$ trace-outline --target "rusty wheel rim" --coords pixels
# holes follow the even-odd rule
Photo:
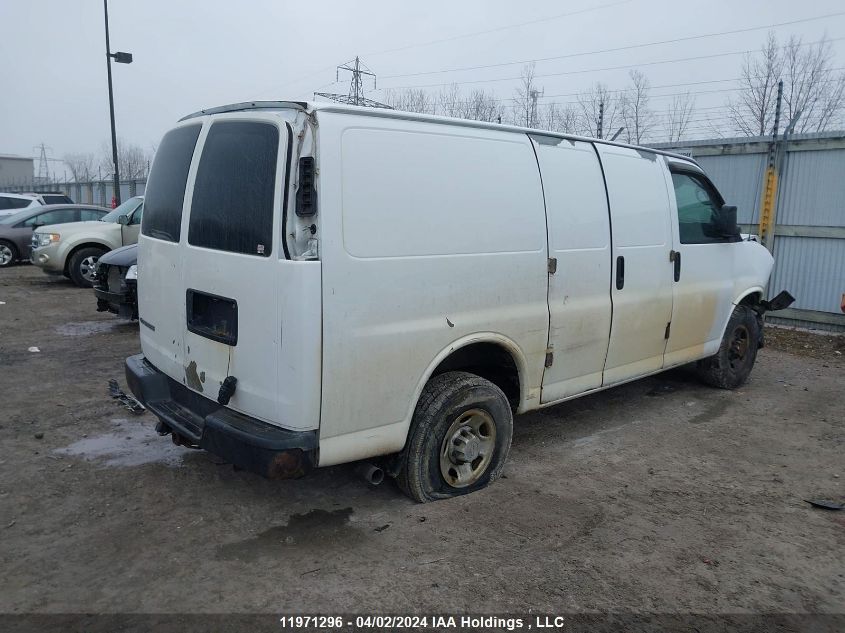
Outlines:
[[[445,481],[454,488],[464,488],[477,482],[486,471],[492,460],[495,449],[496,435],[496,426],[491,414],[481,409],[471,409],[460,414],[452,423],[446,433],[441,447],[440,458],[440,471]]]
[[[735,370],[744,364],[749,352],[750,346],[750,335],[748,330],[743,324],[735,328],[732,334],[731,341],[728,351],[728,361],[731,368]]]

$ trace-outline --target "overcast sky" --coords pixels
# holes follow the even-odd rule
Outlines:
[[[769,25],[845,11],[842,0],[710,0],[706,2],[679,2],[675,0],[523,0],[327,1],[289,2],[281,0],[110,0],[111,49],[134,53],[133,64],[113,66],[118,136],[149,148],[182,116],[205,107],[253,99],[310,98],[314,90],[347,92],[346,79],[335,85],[335,66],[359,55],[379,77],[377,90],[367,94],[375,100],[384,97],[381,88],[475,81],[460,87],[492,90],[503,100],[512,97],[522,63],[470,71],[413,75],[450,68],[518,62],[702,34]],[[98,0],[1,0],[0,21],[4,26],[0,44],[0,152],[31,156],[42,141],[57,159],[70,152],[99,152],[109,133],[102,2]],[[765,38],[766,28],[742,33],[619,51],[562,58],[537,63],[538,82],[548,95],[570,95],[600,80],[613,88],[625,85],[629,69],[601,70],[610,67],[636,65],[651,79],[654,109],[664,109],[670,99],[659,96],[689,89],[696,94],[697,124],[703,131],[705,118],[715,117],[734,83],[706,83],[686,88],[658,87],[662,85],[737,78],[742,55],[728,55],[671,63],[652,63],[759,48]],[[845,38],[845,14],[771,29],[785,38],[794,33],[811,42],[823,37]],[[845,67],[845,39],[835,42],[836,67]],[[560,96],[556,101],[573,101],[573,96]]]

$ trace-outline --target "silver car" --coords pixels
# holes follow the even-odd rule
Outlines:
[[[56,204],[27,208],[8,216],[0,217],[0,268],[9,266],[18,260],[28,260],[30,256],[32,234],[35,229],[41,226],[91,220],[98,220],[106,215],[110,210],[104,207],[93,205]]]

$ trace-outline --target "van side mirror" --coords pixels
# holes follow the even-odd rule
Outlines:
[[[737,206],[722,205],[716,212],[714,220],[714,227],[718,236],[726,238],[739,237],[741,233],[737,221]]]
[[[127,215],[120,215],[117,220],[119,224],[124,225],[128,225],[130,222],[130,217]]]

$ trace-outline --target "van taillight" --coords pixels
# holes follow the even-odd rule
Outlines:
[[[301,157],[299,163],[299,185],[296,197],[296,216],[305,217],[316,214],[317,193],[314,187],[314,157]]]

